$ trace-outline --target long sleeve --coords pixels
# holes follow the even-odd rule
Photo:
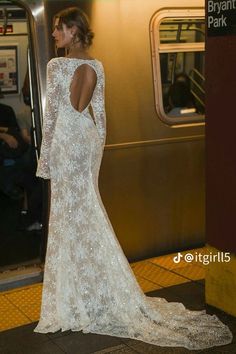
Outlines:
[[[99,135],[103,146],[104,144],[105,146],[106,134],[106,122],[105,101],[105,89],[104,76],[103,67],[102,70],[102,79],[98,86],[97,87],[92,100],[91,103],[92,108],[95,121],[98,132]]]
[[[47,65],[47,75],[46,98],[46,103],[45,110],[43,118],[42,141],[40,153],[40,158],[38,164],[36,175],[39,177],[46,179],[50,179],[50,155],[51,145],[54,133],[56,122],[58,110],[60,94],[59,85],[59,65],[58,60],[52,59]]]

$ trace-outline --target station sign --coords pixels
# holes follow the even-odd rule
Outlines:
[[[223,1],[219,0],[207,0],[206,5],[207,3],[207,32],[208,36],[219,36],[232,35],[236,35],[236,0],[227,0]]]

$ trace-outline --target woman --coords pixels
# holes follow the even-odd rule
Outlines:
[[[34,331],[42,333],[70,330],[133,338],[161,346],[183,346],[189,349],[200,349],[230,343],[233,338],[228,328],[220,322],[216,316],[208,316],[205,311],[197,312],[188,311],[181,303],[169,303],[164,299],[147,297],[142,291],[118,242],[103,205],[98,188],[98,177],[105,141],[104,76],[102,64],[97,60],[90,57],[87,50],[92,41],[93,34],[90,29],[86,16],[76,8],[71,8],[58,14],[55,21],[55,29],[53,33],[57,46],[69,49],[68,57],[53,58],[48,64],[46,113],[44,117],[43,138],[37,176],[51,180],[51,206],[47,252],[45,266],[42,304],[40,321]],[[94,121],[89,111],[90,105],[93,111]]]

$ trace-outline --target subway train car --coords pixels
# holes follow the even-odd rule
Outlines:
[[[0,70],[1,104],[9,106],[14,110],[21,131],[23,115],[30,121],[31,147],[31,158],[37,160],[39,156],[46,89],[46,64],[52,57],[66,55],[56,49],[52,36],[53,16],[57,11],[70,6],[79,6],[89,17],[95,36],[90,54],[103,62],[106,75],[107,138],[99,178],[100,194],[119,241],[129,261],[133,261],[205,245],[204,224],[204,115],[205,111],[204,94],[204,59],[205,35],[204,2],[200,0],[168,0],[149,0],[145,4],[140,0],[123,0],[33,1],[21,0],[16,1],[0,1]],[[40,206],[42,217],[38,222],[38,227],[19,227],[19,220],[30,211],[26,192],[27,186],[14,182],[23,195],[7,195],[1,183],[1,270],[12,270],[28,265],[40,265],[44,261],[47,238],[47,227],[49,204],[49,183],[41,180],[36,182],[38,190],[36,201]],[[181,110],[171,97],[171,86],[184,81],[189,90],[189,99]],[[1,179],[10,168],[12,158],[1,161]]]

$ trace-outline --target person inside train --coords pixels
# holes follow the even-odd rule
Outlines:
[[[9,148],[16,149],[17,149],[18,145],[18,141],[17,140],[14,136],[13,131],[15,134],[15,131],[19,132],[19,128],[14,110],[8,105],[1,103],[0,104],[0,132],[1,148],[5,143]],[[1,87],[0,88],[0,98],[4,98],[4,95],[2,94]],[[4,157],[2,151],[1,155],[2,159]],[[3,150],[2,148],[1,151]]]
[[[193,98],[191,92],[187,83],[183,81],[177,80],[170,86],[169,90],[168,95],[170,110],[167,115],[172,117],[175,116],[179,117],[186,116],[192,116],[197,114],[196,109],[194,106]]]
[[[40,319],[34,332],[43,333],[71,330],[122,337],[131,338],[159,346],[183,346],[191,350],[208,348],[212,346],[227,344],[232,341],[232,332],[215,316],[211,316],[202,311],[190,311],[181,303],[169,302],[162,298],[147,296],[142,290],[119,243],[101,198],[98,186],[98,177],[106,140],[105,79],[103,64],[88,53],[94,35],[90,28],[88,18],[79,8],[73,7],[57,13],[55,17],[53,35],[57,45],[68,50],[67,56],[52,58],[47,65],[47,81],[46,104],[43,120],[43,134],[40,157],[37,172],[38,176],[50,181],[51,189],[51,200],[47,249],[44,271],[44,278]],[[93,112],[93,117],[89,110],[90,106]]]
[[[191,82],[189,76],[184,72],[180,72],[176,74],[175,77],[174,82],[181,82],[185,83],[189,90],[191,91]]]
[[[26,106],[17,117],[13,109],[8,105],[0,103],[0,188],[1,192],[10,198],[16,200],[20,199],[23,201],[24,195],[24,191],[26,191],[27,199],[28,220],[26,226],[27,231],[41,230],[42,226],[42,211],[41,184],[39,180],[35,175],[37,163],[31,144],[31,119],[30,108]],[[1,95],[2,99],[4,97],[2,93]]]
[[[188,105],[192,107],[190,108],[196,108],[195,99],[195,98],[191,91],[191,82],[189,76],[184,72],[180,72],[175,75],[173,82],[166,91],[163,99],[163,103],[165,111],[168,114],[172,110],[173,106],[170,101],[170,90],[172,90],[172,88],[171,88],[175,83],[179,82],[185,84],[188,89],[189,93],[188,91],[189,100]]]
[[[191,81],[189,76],[184,72],[180,72],[175,75],[174,83],[175,82],[182,82],[186,84],[190,92],[191,99],[190,100],[189,105],[190,105],[194,108],[196,108],[196,112],[199,113],[197,107],[195,98],[191,90]]]
[[[22,190],[17,184],[19,178],[21,173],[19,168],[17,165],[17,161],[24,153],[27,149],[27,144],[22,137],[21,134],[14,110],[8,105],[0,103],[0,190],[9,197],[13,199],[21,199],[23,195]],[[1,98],[5,97],[1,92]]]

